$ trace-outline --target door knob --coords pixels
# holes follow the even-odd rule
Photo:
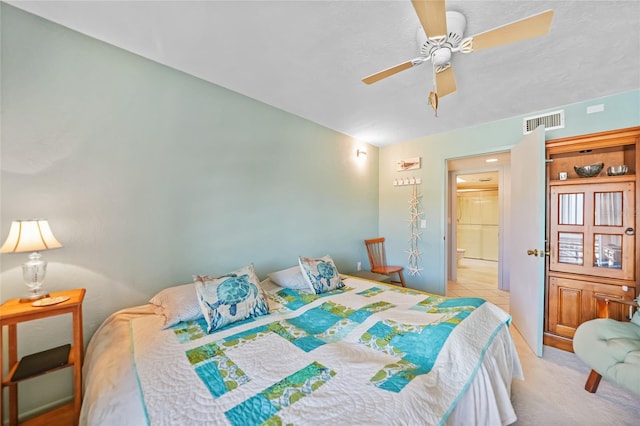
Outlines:
[[[538,250],[536,249],[533,250],[529,249],[528,251],[527,249],[527,253],[530,257],[531,255],[535,256],[538,256]]]

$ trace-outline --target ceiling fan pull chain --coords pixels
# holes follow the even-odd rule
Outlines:
[[[429,94],[429,103],[432,107],[434,110],[436,119],[438,117],[437,113],[438,103],[438,97],[436,92],[435,91],[431,91]]]
[[[438,115],[437,113],[438,103],[437,86],[436,73],[436,67],[434,61],[435,55],[433,52],[431,58],[432,66],[432,75],[433,91],[430,92],[428,99],[429,103],[434,110],[434,114],[437,119]]]

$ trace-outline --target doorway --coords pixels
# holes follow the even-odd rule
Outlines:
[[[460,173],[456,175],[456,215],[455,219],[456,235],[456,277],[458,282],[478,282],[493,288],[498,288],[499,210],[499,175],[498,171],[483,172],[467,174]]]
[[[449,286],[460,284],[456,288],[458,292],[461,288],[487,290],[487,294],[508,294],[509,287],[508,268],[503,260],[505,230],[509,207],[507,200],[509,191],[510,152],[499,152],[447,160],[448,180],[449,184],[447,200],[448,210],[448,242],[447,249],[449,253],[448,272]]]

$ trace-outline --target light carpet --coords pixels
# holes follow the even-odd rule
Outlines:
[[[640,397],[610,382],[603,378],[596,393],[592,394],[583,389],[590,370],[575,354],[544,345],[543,358],[538,358],[527,345],[517,330],[512,326],[512,334],[524,369],[525,380],[514,380],[512,387],[512,399],[518,419],[514,425],[519,426],[559,425],[563,426],[640,425]]]

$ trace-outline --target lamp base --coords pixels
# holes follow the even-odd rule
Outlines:
[[[48,293],[41,293],[37,294],[32,294],[28,296],[23,297],[19,299],[19,303],[30,303],[40,299],[46,298],[50,296],[50,294]]]

